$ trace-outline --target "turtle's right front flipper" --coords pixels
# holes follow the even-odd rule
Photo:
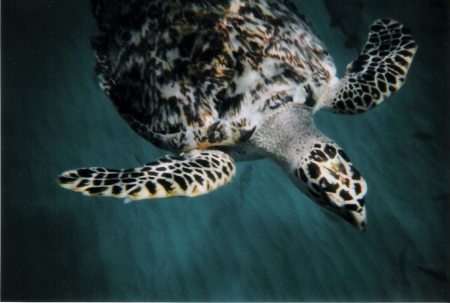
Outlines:
[[[333,81],[328,88],[322,95],[317,103],[317,107],[341,114],[359,114],[375,107],[399,89],[404,84],[407,73],[414,56],[417,49],[417,45],[413,39],[410,31],[397,22],[389,19],[381,19],[376,21],[371,25],[368,39],[359,57],[350,64],[347,68],[347,72],[342,79]]]
[[[86,195],[97,196],[109,196],[126,199],[126,201],[154,198],[161,198],[177,196],[187,196],[191,197],[208,193],[230,182],[235,174],[235,165],[231,157],[221,151],[213,150],[194,150],[176,157],[167,156],[142,167],[130,169],[118,170],[102,168],[86,168],[64,172],[58,179],[61,186],[68,189],[81,192]]]

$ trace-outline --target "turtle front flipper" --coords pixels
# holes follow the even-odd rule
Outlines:
[[[399,23],[395,21],[387,19],[381,19],[376,21],[371,25],[368,39],[359,57],[350,64],[347,68],[347,72],[343,78],[339,80],[335,80],[330,83],[329,87],[321,96],[317,104],[317,108],[323,108],[335,113],[346,114],[359,114],[375,107],[399,89],[404,84],[407,73],[416,51],[417,46],[411,35],[409,30]]]
[[[235,167],[233,159],[225,153],[215,150],[193,150],[176,157],[168,156],[138,168],[120,170],[101,168],[85,168],[64,172],[58,179],[61,186],[68,189],[81,192],[86,195],[97,196],[108,196],[127,199],[126,201],[154,198],[163,198],[177,196],[186,196],[191,197],[208,193],[230,182],[235,174]]]

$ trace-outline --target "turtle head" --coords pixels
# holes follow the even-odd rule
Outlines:
[[[327,142],[322,141],[313,144],[312,148],[301,159],[299,164],[295,165],[291,177],[296,185],[317,204],[342,218],[357,228],[361,231],[365,231],[366,219],[364,197],[367,191],[367,186],[365,181],[354,167],[347,156],[341,148],[331,141]]]
[[[316,129],[312,116],[312,111],[309,107],[294,103],[283,106],[275,111],[261,124],[252,137],[250,142],[262,150],[265,154],[283,168],[297,187],[319,205],[349,222],[360,230],[364,230],[366,225],[364,199],[367,189],[366,183],[359,173],[354,167],[345,153],[339,146]]]

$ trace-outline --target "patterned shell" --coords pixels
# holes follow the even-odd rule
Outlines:
[[[299,102],[313,107],[323,87],[336,73],[333,61],[307,22],[297,11],[294,5],[286,1],[255,0],[251,1],[227,0],[145,0],[95,0],[92,5],[101,33],[91,41],[98,60],[96,67],[102,87],[113,102],[119,113],[137,133],[160,148],[175,151],[182,151],[213,146],[238,144],[250,138],[267,113],[288,102]]]

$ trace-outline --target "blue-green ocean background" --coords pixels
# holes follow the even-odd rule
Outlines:
[[[87,0],[2,0],[1,212],[1,299],[9,301],[106,301],[268,301],[404,301],[449,301],[449,278],[449,97],[448,63],[450,54],[448,30],[449,0],[298,0],[294,3],[308,17],[332,54],[341,76],[365,41],[370,23],[381,16],[399,20],[411,29],[420,47],[404,87],[394,96],[375,109],[359,116],[342,116],[322,112],[315,116],[316,125],[345,150],[369,184],[367,199],[368,229],[364,234],[321,210],[298,191],[279,168],[268,160],[237,163],[237,177],[232,184],[205,196],[189,199],[150,200],[127,204],[115,199],[86,197],[60,188],[55,181],[60,172],[74,168],[90,166],[125,168],[139,166],[165,154],[136,135],[120,117],[98,86],[93,70],[94,57],[88,40],[97,30]]]

